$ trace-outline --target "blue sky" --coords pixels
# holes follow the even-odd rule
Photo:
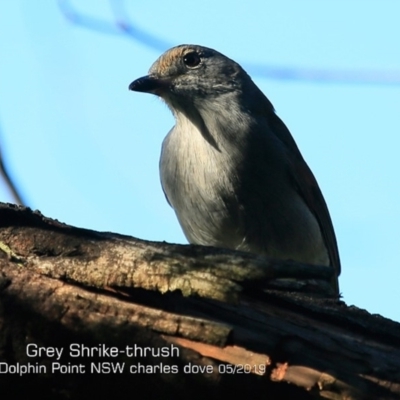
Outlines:
[[[400,242],[399,238],[400,158],[400,76],[399,25],[400,5],[398,1],[263,1],[203,1],[197,11],[185,1],[72,1],[0,1],[0,127],[0,144],[9,168],[31,207],[48,216],[73,225],[99,230],[117,232],[152,240],[186,243],[174,214],[165,200],[159,181],[158,164],[161,142],[174,122],[168,108],[156,97],[127,91],[129,83],[146,72],[158,56],[169,47],[184,43],[199,44],[214,48],[240,63],[273,103],[279,116],[285,121],[318,181],[328,205],[337,235],[342,262],[341,289],[345,301],[375,313],[400,321]],[[118,26],[118,21],[133,25],[138,30],[127,35]],[[12,201],[6,189],[0,182],[0,201]],[[75,22],[65,17],[65,6],[76,12]],[[320,70],[327,79],[318,79]]]

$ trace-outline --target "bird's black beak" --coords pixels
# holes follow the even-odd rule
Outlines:
[[[139,78],[132,82],[129,86],[129,90],[140,92],[144,92],[159,95],[169,87],[169,81],[161,79],[151,75],[149,75]]]

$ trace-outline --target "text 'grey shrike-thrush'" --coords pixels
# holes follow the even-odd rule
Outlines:
[[[237,63],[214,50],[196,45],[181,45],[168,50],[151,67],[148,75],[134,81],[129,85],[130,90],[155,94],[164,100],[174,115],[176,123],[163,142],[160,163],[161,184],[168,200],[175,212],[189,243],[241,250],[286,260],[290,259],[304,263],[329,266],[335,268],[336,276],[332,284],[338,294],[337,277],[340,273],[340,262],[335,234],[327,207],[316,180],[301,154],[287,127],[275,113],[272,104]]]

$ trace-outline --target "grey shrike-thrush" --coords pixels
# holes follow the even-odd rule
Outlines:
[[[240,65],[215,50],[197,45],[180,45],[169,50],[159,57],[149,70],[149,74],[132,82],[129,86],[130,90],[155,94],[162,98],[170,108],[177,122],[163,141],[160,163],[161,183],[168,201],[172,207],[187,238],[190,243],[234,249],[266,255],[278,259],[290,259],[304,263],[334,267],[336,274],[332,286],[339,292],[337,277],[340,273],[340,263],[337,244],[332,223],[325,201],[314,176],[303,158],[291,134],[281,119],[277,116],[271,103]]]

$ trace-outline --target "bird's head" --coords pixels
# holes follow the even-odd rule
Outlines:
[[[149,74],[134,81],[129,86],[130,90],[155,94],[159,96],[173,109],[185,109],[188,104],[201,106],[202,102],[215,102],[218,97],[231,93],[241,93],[244,85],[249,84],[254,85],[245,71],[234,61],[212,49],[196,45],[180,45],[169,50],[159,57],[149,70]]]

